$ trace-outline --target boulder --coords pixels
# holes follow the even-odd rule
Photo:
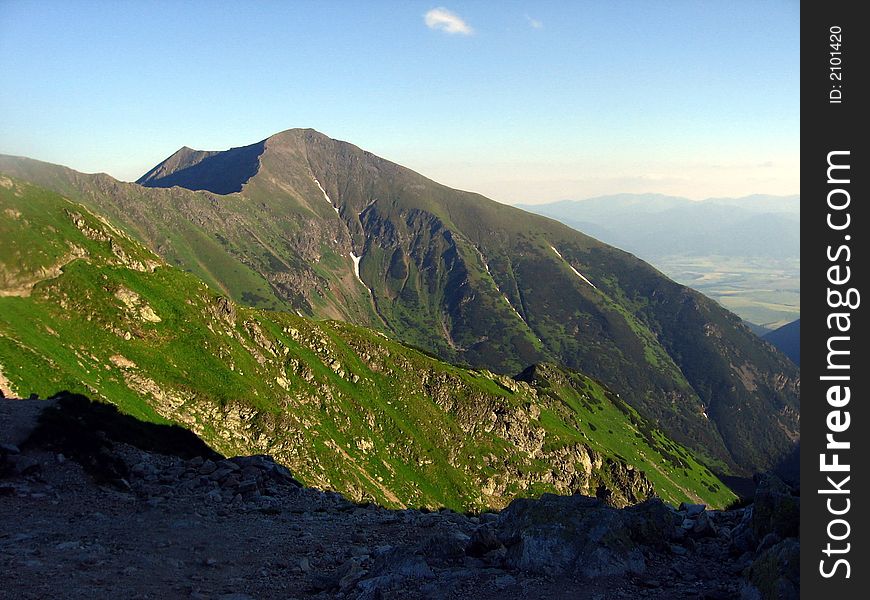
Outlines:
[[[464,558],[466,554],[466,548],[472,538],[455,528],[451,528],[444,531],[438,532],[430,536],[424,541],[423,547],[423,551],[425,558],[435,564],[453,564],[460,563]]]
[[[559,496],[544,494],[539,500],[515,499],[502,514],[498,523],[499,539],[507,549],[505,561],[509,567],[532,573],[552,576],[569,575],[592,577],[609,575],[614,576],[644,572],[645,564],[642,545],[664,546],[670,537],[673,526],[673,515],[661,502],[655,500],[621,511],[608,506],[598,499],[581,496]]]
[[[217,466],[214,461],[209,459],[204,461],[204,462],[199,468],[198,472],[202,475],[209,475],[217,470]]]
[[[480,557],[491,551],[503,547],[495,527],[488,524],[480,526],[473,531],[466,549],[466,553],[470,556],[475,557]]]
[[[751,527],[752,517],[752,506],[744,511],[741,522],[732,530],[731,535],[730,551],[733,556],[740,556],[747,552],[755,551],[757,543]]]
[[[696,516],[691,532],[691,534],[696,537],[715,537],[717,534],[717,529],[713,521],[707,513],[703,512]]]
[[[658,498],[653,498],[631,507],[626,508],[622,512],[628,520],[632,539],[640,543],[660,549],[664,549],[669,545],[673,532],[673,526],[679,519],[679,515]]]
[[[405,578],[430,579],[434,578],[434,574],[428,564],[422,556],[414,553],[407,548],[402,548],[387,546],[376,550],[373,565],[370,574],[375,577],[387,575],[396,575]]]
[[[698,515],[702,513],[706,510],[706,505],[702,504],[693,504],[684,502],[680,504],[679,509],[680,512],[685,512],[687,517],[693,517]]]

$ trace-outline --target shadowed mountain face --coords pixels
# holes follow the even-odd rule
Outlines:
[[[179,189],[154,190],[17,159],[0,159],[0,170],[48,185],[85,203],[118,222],[168,260],[201,276],[207,283],[244,303],[367,325],[448,360],[515,374],[533,363],[554,360],[603,380],[646,416],[723,469],[744,472],[772,467],[791,450],[799,432],[799,375],[796,367],[749,331],[736,317],[705,297],[670,280],[643,261],[552,220],[497,203],[476,194],[454,190],[344,142],[333,140],[312,130],[288,130],[251,147],[215,154],[183,150],[148,174],[162,182],[192,172],[207,161],[232,163],[235,156],[258,156],[255,173],[241,184],[241,193],[225,196]]]
[[[792,322],[764,335],[764,339],[775,346],[793,361],[796,365],[800,366],[800,318]]]
[[[241,191],[243,185],[258,171],[258,159],[264,148],[264,142],[222,152],[197,151],[184,147],[137,180],[139,184],[150,187],[160,187],[165,188],[177,186],[193,190],[205,190],[220,194],[228,194]]]

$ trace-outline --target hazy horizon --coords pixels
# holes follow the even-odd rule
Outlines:
[[[666,3],[451,3],[442,7],[433,2],[313,3],[237,5],[229,2],[32,3],[10,0],[0,4],[0,68],[4,73],[4,94],[0,96],[0,151],[133,181],[182,146],[212,151],[251,144],[290,127],[311,127],[410,168],[451,187],[475,191],[505,203],[537,203],[621,193],[659,193],[696,199],[757,194],[790,195],[799,191],[799,4],[791,2],[718,4],[680,2]]]

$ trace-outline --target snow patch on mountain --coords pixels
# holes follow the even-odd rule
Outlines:
[[[568,262],[554,246],[550,245],[550,247],[559,258],[562,259],[571,270],[571,271],[585,282],[595,289],[598,288],[587,278]]]
[[[353,262],[354,266],[354,272],[358,280],[365,285],[360,276],[360,262],[363,256],[357,256],[352,250],[349,255]]]
[[[316,177],[312,177],[314,181],[322,193],[325,199],[335,211],[339,215],[339,209],[335,205],[319,181]]]
[[[525,320],[516,309],[509,300],[506,295],[501,296],[503,297],[505,301],[511,309],[519,318],[525,322]]]

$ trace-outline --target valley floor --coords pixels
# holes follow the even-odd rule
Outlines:
[[[745,320],[771,330],[778,328],[800,317],[800,259],[756,259],[739,257],[668,255],[664,256],[649,257],[651,263],[674,280],[702,292]]]

